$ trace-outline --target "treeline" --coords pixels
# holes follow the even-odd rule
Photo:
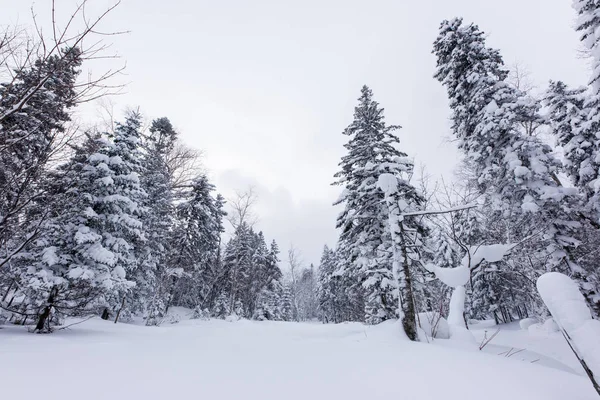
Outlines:
[[[68,27],[55,27],[62,35],[47,39],[18,29],[6,28],[0,44],[0,168],[0,321],[32,326],[34,331],[47,333],[69,316],[98,315],[116,322],[142,317],[146,325],[158,325],[164,321],[171,306],[193,308],[194,317],[229,317],[281,320],[306,318],[301,299],[302,283],[284,281],[278,262],[279,251],[274,241],[269,246],[262,232],[257,232],[245,221],[238,219],[231,239],[224,246],[221,241],[224,230],[225,200],[198,166],[198,153],[182,144],[178,133],[167,118],[157,118],[147,125],[139,112],[130,110],[121,121],[113,121],[102,128],[83,129],[73,121],[73,113],[79,104],[112,94],[120,88],[111,81],[119,70],[106,72],[98,78],[81,77],[82,65],[101,56],[105,46],[97,43],[84,47],[96,34],[95,27],[107,14],[89,21],[82,32],[71,32]],[[82,16],[83,8],[79,7],[73,16]]]

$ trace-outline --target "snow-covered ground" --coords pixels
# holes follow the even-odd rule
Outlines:
[[[370,328],[356,323],[332,325],[300,323],[239,321],[234,322],[189,320],[157,327],[121,324],[94,319],[47,336],[30,334],[20,327],[4,326],[0,330],[0,397],[8,399],[87,399],[211,399],[279,400],[310,399],[397,399],[416,400],[423,399],[500,400],[515,399],[572,400],[597,399],[589,382],[582,376],[558,337],[529,338],[527,331],[521,331],[512,326],[502,330],[485,352],[456,346],[448,340],[436,340],[433,344],[413,343],[401,339],[398,324],[392,321]],[[497,354],[505,345],[528,349],[544,358],[543,362],[523,359],[522,353],[509,357]],[[493,332],[494,328],[479,327],[474,334],[480,338],[486,330]]]

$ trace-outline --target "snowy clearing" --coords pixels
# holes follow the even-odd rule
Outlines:
[[[575,374],[558,369],[478,351],[453,348],[450,340],[436,340],[434,345],[403,340],[397,323],[391,322],[369,327],[356,323],[330,325],[303,323],[239,321],[233,322],[191,320],[159,327],[144,327],[92,319],[82,324],[47,335],[28,334],[22,327],[4,326],[0,331],[0,374],[3,384],[3,394],[10,399],[85,399],[164,399],[168,398],[245,399],[421,399],[504,400],[508,399],[583,400],[598,398],[586,378]]]

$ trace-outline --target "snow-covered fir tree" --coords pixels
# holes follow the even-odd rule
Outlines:
[[[580,34],[580,39],[585,48],[590,54],[592,74],[589,82],[592,86],[595,93],[600,93],[600,45],[600,2],[597,0],[574,0],[572,3],[577,14],[576,25],[576,29]]]
[[[146,323],[150,325],[158,325],[164,316],[168,302],[166,286],[171,272],[168,263],[168,256],[170,252],[169,234],[171,234],[174,214],[173,210],[172,177],[167,164],[167,156],[174,146],[177,135],[170,122],[167,118],[160,118],[152,122],[146,142],[146,153],[144,157],[145,172],[142,177],[142,183],[147,195],[145,204],[147,211],[143,220],[147,237],[145,257],[148,267],[150,284],[147,288],[151,291],[145,295],[149,298]]]
[[[339,273],[341,277],[340,281],[349,284],[345,293],[360,307],[364,301],[361,320],[374,324],[395,317],[396,309],[396,301],[394,297],[394,282],[392,269],[391,238],[387,222],[388,214],[387,206],[383,200],[383,194],[377,187],[378,176],[383,172],[379,169],[397,158],[407,156],[396,148],[399,139],[393,134],[399,127],[385,124],[383,109],[374,101],[372,91],[365,85],[361,91],[359,103],[354,112],[354,121],[343,131],[349,138],[348,143],[344,145],[347,151],[339,165],[341,170],[335,174],[336,180],[335,184],[343,187],[342,195],[335,204],[343,204],[344,208],[337,221],[337,226],[341,231],[338,245],[340,258]]]
[[[131,299],[139,299],[131,290],[139,281],[135,280],[139,265],[140,254],[135,251],[136,247],[141,248],[145,240],[141,220],[145,192],[141,189],[138,174],[140,170],[140,155],[138,147],[139,121],[137,114],[130,114],[124,124],[119,124],[112,141],[92,137],[77,150],[71,161],[60,167],[49,177],[46,197],[40,199],[39,210],[48,205],[44,200],[54,198],[49,212],[36,212],[41,220],[42,230],[29,252],[21,256],[21,262],[27,265],[21,278],[25,283],[25,299],[38,309],[37,330],[46,330],[50,328],[50,313],[74,314],[89,310],[89,306],[104,306],[118,314],[129,295]]]
[[[343,299],[341,293],[342,288],[340,287],[338,277],[334,275],[338,264],[336,258],[335,251],[325,245],[321,258],[317,274],[317,300],[319,316],[320,320],[326,323],[331,322],[341,322],[340,309],[340,304]]]
[[[44,195],[35,206],[30,209],[35,224],[40,224],[40,233],[30,247],[18,257],[15,281],[21,289],[14,292],[12,296],[22,294],[23,300],[10,306],[19,307],[19,312],[32,315],[36,320],[36,331],[48,331],[64,316],[93,311],[93,307],[132,285],[125,277],[125,270],[119,266],[115,255],[103,234],[105,230],[104,215],[98,213],[106,185],[112,185],[112,172],[108,164],[98,162],[102,160],[108,161],[106,156],[98,152],[110,145],[97,136],[89,136],[84,144],[79,146],[70,161],[60,166],[48,176]],[[48,203],[53,206],[47,211]]]
[[[589,187],[589,183],[596,175],[594,163],[595,149],[594,144],[596,140],[591,131],[584,128],[589,110],[586,109],[586,101],[587,97],[585,88],[569,89],[565,83],[551,81],[543,102],[548,108],[548,121],[557,142],[562,148],[564,156],[563,166],[565,171],[573,181],[575,186],[585,191],[588,197],[592,194],[593,188]]]
[[[265,319],[286,319],[280,309],[275,310],[275,303],[280,301],[282,295],[281,284],[282,273],[278,265],[278,255],[279,251],[276,243],[272,242],[270,249],[266,244],[264,236],[261,231],[257,233],[243,221],[237,228],[233,236],[226,246],[224,251],[219,280],[216,284],[220,293],[226,293],[230,298],[228,309],[239,317]]]
[[[316,272],[312,263],[309,268],[304,269],[301,273],[297,281],[297,288],[296,292],[298,308],[298,319],[302,321],[307,321],[316,319],[318,310],[316,293],[317,289]]]
[[[209,297],[216,274],[221,234],[224,230],[223,223],[224,212],[222,198],[212,194],[215,189],[206,176],[201,175],[193,182],[189,192],[184,201],[177,205],[174,225],[170,243],[171,254],[168,261],[169,267],[166,271],[168,278],[164,280],[168,295],[166,299],[170,304],[194,308],[198,306],[209,308]]]
[[[147,210],[144,206],[147,196],[140,182],[140,176],[145,173],[141,145],[141,115],[135,111],[127,113],[124,122],[118,122],[110,144],[99,151],[100,157],[94,158],[96,168],[100,170],[108,166],[111,173],[98,182],[104,184],[105,192],[99,195],[96,213],[102,216],[104,225],[102,232],[109,248],[115,256],[117,267],[125,272],[128,278],[135,283],[135,290],[120,290],[111,298],[107,299],[112,308],[116,310],[116,319],[124,309],[130,312],[142,312],[145,306],[146,295],[150,290],[155,274],[155,265],[145,257],[147,239],[143,219]]]
[[[70,111],[75,105],[76,90],[75,86],[81,64],[81,50],[77,47],[61,49],[58,53],[47,58],[32,59],[31,64],[10,73],[13,79],[0,84],[0,193],[0,255],[3,265],[24,246],[28,244],[37,230],[33,232],[27,229],[36,226],[23,219],[25,209],[41,193],[40,180],[53,178],[45,176],[46,166],[62,139],[66,134],[67,124],[71,119]]]

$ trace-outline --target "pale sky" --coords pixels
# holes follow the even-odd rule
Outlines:
[[[104,31],[129,30],[130,34],[107,38],[127,63],[127,93],[115,99],[118,108],[137,107],[150,118],[167,116],[179,130],[185,143],[206,153],[204,162],[219,191],[226,197],[253,184],[259,193],[258,226],[269,240],[276,239],[284,255],[291,242],[302,252],[305,261],[317,264],[324,244],[335,245],[337,234],[334,227],[338,210],[331,206],[341,189],[330,186],[347,139],[341,132],[350,123],[362,84],[370,86],[377,101],[385,108],[386,122],[404,126],[399,134],[403,149],[435,179],[443,175],[450,178],[459,154],[449,139],[449,110],[445,91],[433,77],[436,58],[430,53],[441,20],[459,16],[476,23],[489,35],[488,44],[500,49],[508,65],[518,62],[529,69],[535,82],[541,89],[549,79],[561,79],[574,86],[587,83],[587,63],[578,56],[578,35],[572,28],[575,16],[569,0],[443,0],[389,1],[322,0],[286,1],[122,0],[122,4],[107,18],[102,27]],[[50,0],[0,0],[0,24],[29,23],[32,3],[41,21],[49,21]],[[57,13],[64,19],[73,8],[74,0],[57,0]],[[112,3],[106,0],[90,0],[90,14]],[[87,67],[101,72],[103,63]]]

